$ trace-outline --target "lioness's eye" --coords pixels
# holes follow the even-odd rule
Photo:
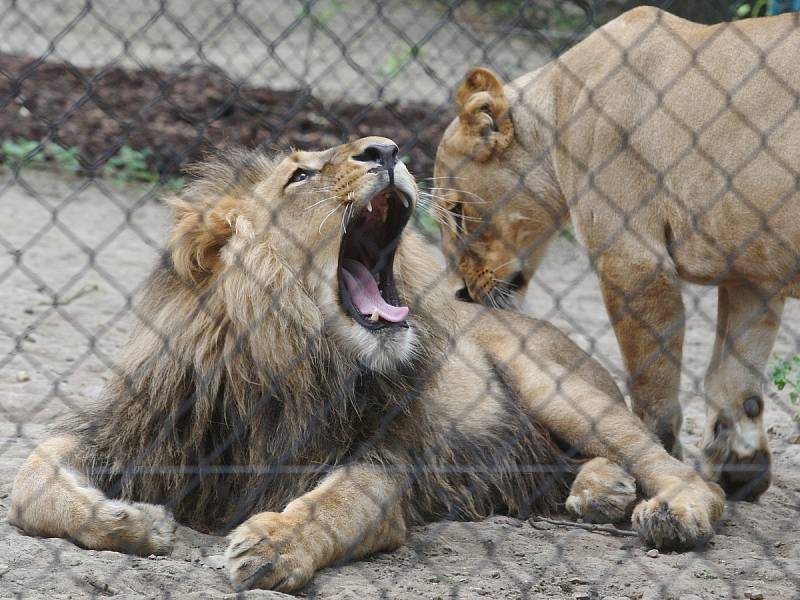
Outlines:
[[[288,185],[309,179],[314,173],[311,171],[300,168],[297,168],[287,182],[286,185]]]

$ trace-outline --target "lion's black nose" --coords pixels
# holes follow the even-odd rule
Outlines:
[[[370,173],[380,172],[384,170],[388,172],[390,185],[394,185],[394,171],[397,161],[398,147],[394,144],[372,144],[364,148],[361,153],[353,157],[354,160],[365,162],[376,162],[380,166],[369,170]]]
[[[365,162],[376,162],[388,170],[393,169],[397,161],[398,147],[394,144],[372,144],[364,148],[359,155],[353,157],[355,160]]]
[[[521,271],[516,271],[511,277],[508,282],[509,286],[514,290],[522,288],[526,282],[525,277]]]

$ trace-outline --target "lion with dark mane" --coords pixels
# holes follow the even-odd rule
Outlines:
[[[151,276],[132,337],[97,406],[36,448],[19,471],[11,496],[10,521],[28,534],[68,538],[87,548],[147,554],[170,552],[176,520],[201,530],[231,530],[227,559],[233,586],[297,590],[325,565],[396,548],[406,540],[408,526],[432,519],[479,519],[498,511],[517,516],[554,511],[562,502],[574,514],[599,521],[623,520],[636,499],[636,483],[644,497],[632,510],[633,525],[647,543],[660,547],[691,547],[709,538],[724,506],[721,490],[666,453],[625,405],[610,375],[550,324],[458,302],[450,298],[434,258],[416,234],[405,229],[417,201],[417,188],[389,139],[367,138],[320,152],[299,152],[273,159],[256,152],[234,152],[195,167],[198,178],[172,201],[177,217],[164,259]]]

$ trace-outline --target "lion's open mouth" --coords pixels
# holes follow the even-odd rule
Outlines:
[[[413,210],[410,202],[400,190],[390,186],[375,194],[369,202],[350,218],[340,246],[338,273],[340,301],[345,312],[366,329],[375,330],[391,327],[407,327],[406,318],[410,310],[403,306],[397,292],[393,272],[394,258],[401,234]]]

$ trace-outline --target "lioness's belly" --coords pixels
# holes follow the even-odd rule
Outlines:
[[[798,260],[800,246],[800,196],[795,197],[772,199],[767,186],[763,197],[751,202],[741,197],[728,197],[702,202],[695,200],[692,215],[686,215],[672,226],[669,242],[669,252],[682,279],[699,284],[720,284],[746,281],[759,283],[769,287],[778,284],[790,286],[800,283],[800,266]]]

